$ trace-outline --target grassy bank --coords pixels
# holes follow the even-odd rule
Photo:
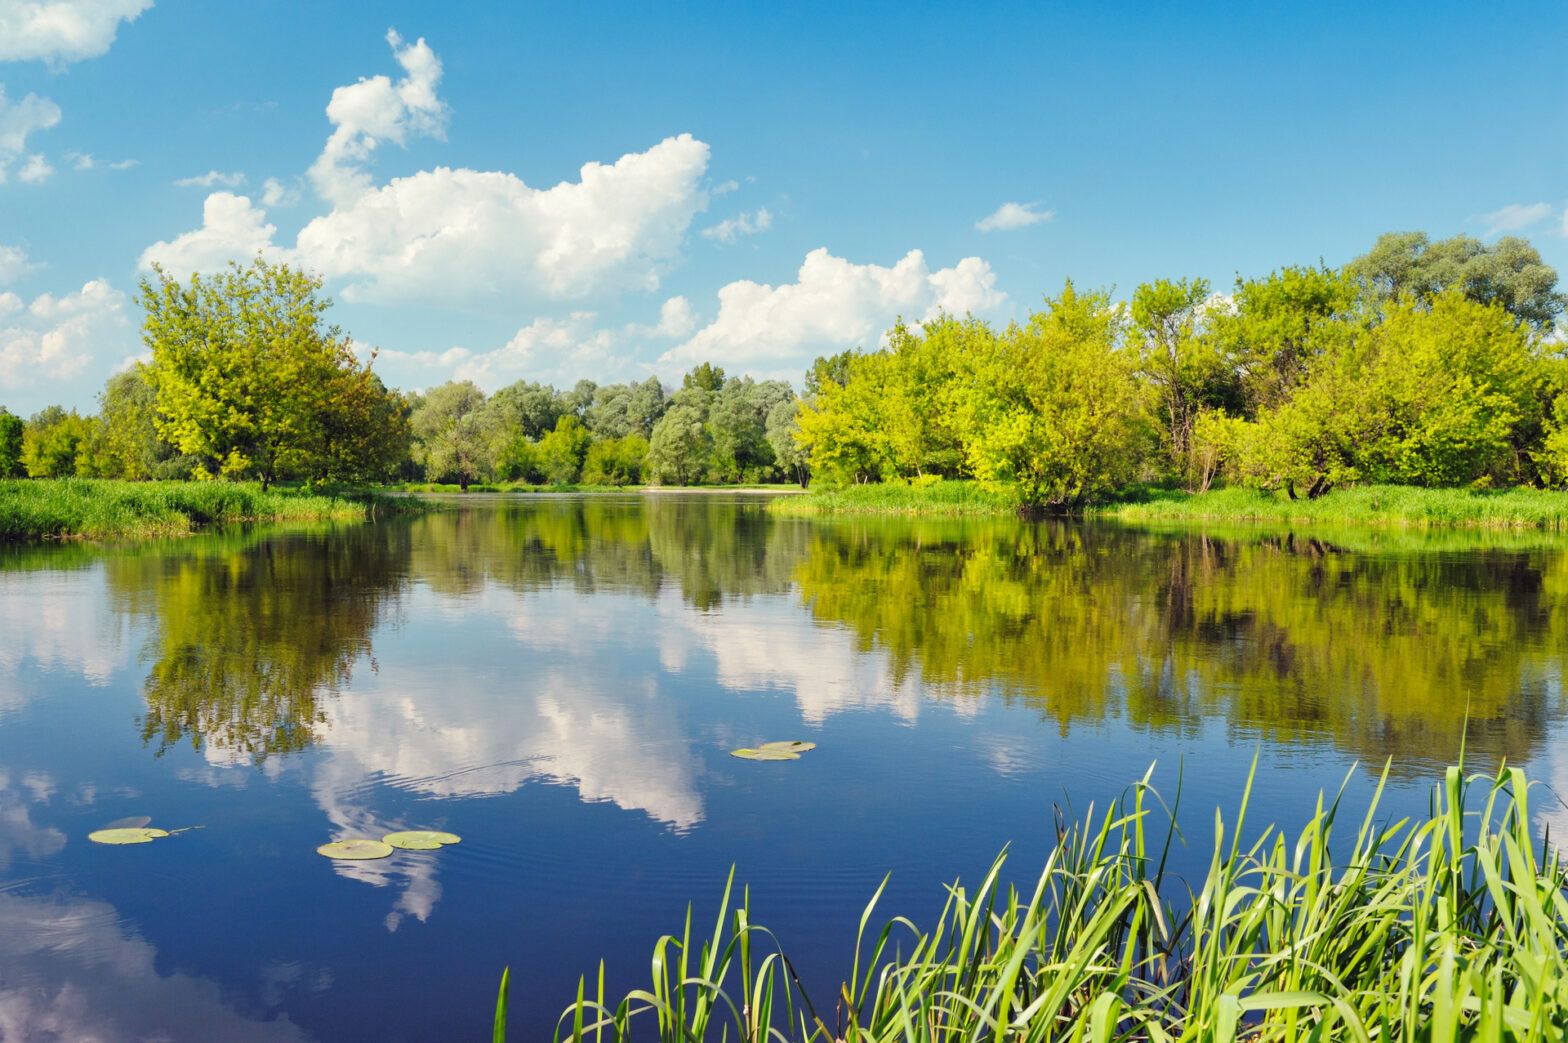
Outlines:
[[[861,514],[910,515],[976,515],[1013,516],[1017,511],[1017,497],[1009,487],[980,482],[955,480],[936,482],[925,486],[897,483],[854,485],[840,491],[814,491],[804,495],[784,497],[769,503],[768,510],[783,515]]]
[[[362,489],[344,488],[312,492],[276,487],[263,492],[258,483],[202,482],[141,482],[73,478],[53,480],[0,480],[0,539],[181,535],[208,525],[250,521],[360,520],[371,516],[424,509],[417,500]]]
[[[782,495],[797,494],[797,486],[792,484],[760,485],[753,483],[692,485],[690,486],[564,484],[552,485],[536,485],[520,482],[516,483],[473,483],[468,486],[466,493],[509,493],[524,494],[555,493],[613,493],[630,494],[652,492],[724,492],[728,491],[759,492]],[[415,493],[458,494],[466,492],[457,484],[429,483],[405,483],[396,487],[402,491]]]
[[[400,491],[416,493],[452,494],[471,493],[515,493],[519,494],[538,493],[614,492],[637,492],[640,486],[586,485],[582,484],[536,485],[525,483],[471,483],[465,490],[457,484],[427,483],[404,483],[395,487]]]
[[[1489,491],[1458,489],[1429,489],[1406,486],[1372,485],[1335,490],[1316,500],[1291,500],[1284,494],[1241,488],[1228,488],[1195,495],[1173,492],[1156,492],[1140,502],[1126,502],[1097,507],[1091,513],[1133,521],[1156,520],[1242,522],[1260,521],[1425,527],[1466,527],[1568,529],[1568,494],[1527,488]]]
[[[1370,525],[1432,528],[1457,527],[1568,530],[1568,493],[1519,488],[1497,491],[1374,485],[1336,490],[1316,500],[1291,499],[1283,493],[1231,487],[1198,494],[1161,490],[1141,491],[1126,499],[1088,508],[1086,514],[1137,522],[1168,521],[1319,523],[1350,526]],[[861,514],[872,515],[1015,515],[1019,501],[1009,486],[971,481],[940,481],[925,486],[895,483],[860,485],[834,492],[819,491],[775,501],[768,509],[786,515]]]
[[[951,884],[945,912],[928,931],[900,916],[870,936],[876,897],[861,918],[853,964],[840,989],[814,997],[805,992],[771,933],[750,921],[744,898],[733,910],[728,888],[711,939],[694,936],[689,914],[684,931],[656,942],[652,983],[617,1000],[606,997],[603,973],[584,982],[558,1022],[556,1039],[641,1040],[734,1040],[869,1043],[928,1041],[1214,1041],[1561,1040],[1568,1028],[1568,875],[1554,851],[1533,849],[1525,779],[1517,769],[1469,779],[1450,767],[1425,819],[1392,821],[1378,813],[1376,795],[1351,836],[1338,829],[1339,801],[1326,802],[1295,836],[1246,824],[1247,792],[1230,827],[1215,819],[1217,837],[1206,877],[1187,881],[1165,872],[1175,834],[1146,779],[1098,818],[1057,825],[1058,843],[1031,891],[1001,885],[1001,858],[976,887]],[[504,1039],[507,981],[503,978],[495,1038]]]

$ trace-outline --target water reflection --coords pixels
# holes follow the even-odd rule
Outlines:
[[[532,777],[574,781],[586,799],[609,799],[684,829],[702,820],[701,802],[676,753],[682,739],[658,724],[668,715],[629,710],[642,696],[584,688],[571,665],[654,629],[664,673],[678,676],[694,648],[715,657],[720,682],[737,690],[789,689],[808,723],[849,709],[884,708],[911,722],[932,697],[962,709],[992,695],[1030,705],[1062,731],[1115,716],[1139,728],[1182,735],[1215,715],[1239,732],[1290,745],[1330,743],[1374,764],[1452,758],[1468,713],[1471,748],[1487,758],[1528,755],[1562,707],[1561,680],[1568,651],[1568,557],[1547,542],[1515,547],[1494,536],[1465,551],[1429,550],[1433,537],[1368,532],[1322,536],[1137,531],[1111,526],[896,521],[812,523],[774,520],[755,503],[656,497],[476,503],[409,523],[207,543],[189,553],[108,556],[107,577],[120,602],[153,618],[142,735],[161,750],[183,739],[244,761],[302,749],[325,736],[364,767],[418,780],[432,792],[505,792]],[[425,607],[438,618],[504,617],[512,641],[552,664],[516,690],[474,688],[463,702],[440,698],[441,677],[400,677],[400,696],[345,704],[329,700],[372,655],[372,635],[404,605],[411,580],[431,597]],[[71,622],[44,612],[39,647],[26,654],[56,655]],[[518,701],[497,730],[494,700]],[[453,769],[490,764],[455,783]],[[746,612],[713,612],[728,601],[746,603]],[[631,750],[659,750],[645,766]],[[84,660],[89,677],[107,667]]]
[[[1528,757],[1562,707],[1561,681],[1568,653],[1568,558],[1556,549],[1415,553],[1364,538],[1357,550],[1331,539],[1240,533],[1221,538],[1193,532],[1153,533],[1102,525],[838,525],[819,526],[795,576],[812,616],[852,627],[864,648],[879,647],[890,657],[895,678],[918,669],[928,693],[957,699],[986,688],[1034,707],[1065,732],[1076,722],[1120,716],[1139,728],[1181,732],[1208,715],[1223,717],[1232,728],[1289,746],[1333,743],[1353,756],[1379,764],[1388,756],[1401,765],[1456,757],[1468,713],[1470,749],[1487,759]]]
[[[0,1039],[38,1041],[228,1040],[280,1043],[308,1038],[286,1016],[275,1013],[288,988],[302,986],[291,979],[264,982],[263,1001],[273,1012],[252,1015],[237,1008],[214,981],[180,972],[160,974],[156,966],[156,949],[127,924],[111,903],[64,893],[26,894],[34,882],[15,873],[17,855],[29,862],[48,860],[67,846],[64,832],[31,822],[32,809],[49,801],[55,787],[47,776],[31,773],[18,777],[0,767],[0,868],[9,871],[0,901]]]
[[[0,564],[0,678],[0,721],[9,713],[21,709],[36,691],[38,679],[44,672],[60,670],[76,676],[89,685],[100,686],[133,659],[127,617],[107,611],[103,575],[80,565],[90,561],[79,554],[44,553],[31,554],[26,560],[36,565],[66,566],[58,571],[41,567],[8,571]]]
[[[312,743],[325,719],[324,698],[348,684],[359,661],[371,659],[371,635],[404,586],[409,556],[408,530],[398,526],[354,526],[333,531],[204,539],[183,553],[116,555],[105,559],[107,580],[123,605],[154,620],[144,658],[153,663],[143,685],[147,709],[139,722],[143,741],[162,751],[183,740],[209,751],[209,759],[254,759],[301,750]]]
[[[339,794],[355,794],[368,773],[397,779],[402,788],[418,794],[446,798],[496,795],[513,791],[532,779],[574,786],[584,801],[608,801],[683,831],[702,821],[704,814],[688,735],[678,697],[660,689],[658,678],[632,668],[619,674],[615,688],[583,665],[611,634],[637,634],[647,607],[620,597],[587,602],[564,591],[523,597],[507,592],[492,593],[471,607],[465,626],[473,629],[488,617],[495,627],[470,636],[503,663],[517,666],[489,685],[461,683],[466,676],[441,663],[400,662],[395,685],[369,685],[356,700],[335,702],[328,710],[324,747],[335,755],[331,772],[342,784],[318,789],[323,807],[342,808]],[[484,639],[491,633],[504,634],[511,648]],[[447,697],[456,680],[463,685],[462,699]]]

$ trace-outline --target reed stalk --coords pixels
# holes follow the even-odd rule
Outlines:
[[[1568,874],[1550,843],[1534,845],[1529,824],[1530,787],[1520,770],[1504,766],[1495,776],[1469,776],[1449,767],[1424,819],[1385,822],[1379,811],[1387,768],[1352,837],[1336,836],[1344,791],[1319,798],[1311,819],[1293,836],[1271,826],[1252,832],[1247,822],[1250,777],[1233,824],[1215,815],[1215,843],[1205,877],[1194,890],[1167,871],[1167,855],[1179,838],[1174,806],[1166,806],[1145,776],[1102,813],[1057,820],[1057,843],[1030,890],[1004,883],[1005,850],[973,889],[954,881],[941,914],[928,930],[898,916],[870,935],[881,887],[862,912],[851,970],[829,1004],[814,1006],[772,934],[750,921],[748,894],[732,910],[733,870],[711,936],[695,937],[689,910],[682,934],[662,937],[654,947],[651,988],[633,990],[611,1006],[602,965],[592,994],[584,982],[558,1022],[556,1040],[624,1043],[633,1037],[676,1043],[703,1041],[834,1043],[1233,1041],[1551,1041],[1568,1037]]]

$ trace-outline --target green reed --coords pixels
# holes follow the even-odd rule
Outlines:
[[[972,890],[955,881],[935,925],[925,930],[899,916],[868,936],[881,888],[862,913],[851,971],[835,995],[814,1005],[770,933],[750,921],[745,897],[733,911],[728,885],[710,938],[694,940],[690,912],[682,935],[662,937],[654,947],[652,986],[607,999],[602,964],[592,993],[584,980],[557,1024],[557,1041],[644,1039],[872,1043],[1194,1041],[1546,1040],[1568,1036],[1568,874],[1549,841],[1534,849],[1529,826],[1529,786],[1518,768],[1468,778],[1451,766],[1421,820],[1383,821],[1377,812],[1387,769],[1349,843],[1335,836],[1342,794],[1318,800],[1314,815],[1293,837],[1271,826],[1243,844],[1250,779],[1231,827],[1216,812],[1214,853],[1197,891],[1166,871],[1166,856],[1180,835],[1147,775],[1102,814],[1057,823],[1058,841],[1031,890],[1002,884],[1005,852]]]
[[[136,482],[98,479],[68,478],[64,479],[0,481],[0,538],[147,536],[182,535],[206,525],[246,521],[360,520],[369,516],[422,509],[417,500],[346,487],[312,491],[275,487],[263,491],[258,483],[173,481]]]

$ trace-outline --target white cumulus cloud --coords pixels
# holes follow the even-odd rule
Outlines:
[[[475,355],[459,363],[454,374],[456,379],[473,381],[482,387],[493,390],[523,378],[570,385],[585,374],[606,374],[615,368],[617,337],[613,331],[595,326],[594,312],[575,312],[565,319],[539,318],[517,332],[505,346],[492,352]]]
[[[56,66],[105,54],[115,39],[120,21],[129,22],[154,5],[152,0],[8,0],[0,5],[0,61],[44,60]]]
[[[1529,205],[1511,204],[1481,216],[1477,219],[1485,226],[1485,235],[1489,237],[1503,233],[1522,230],[1545,220],[1551,216],[1553,209],[1551,205],[1544,202]]]
[[[0,286],[12,282],[33,270],[36,266],[29,262],[26,250],[19,246],[0,245]]]
[[[335,89],[325,112],[335,129],[309,173],[318,194],[335,203],[349,202],[371,188],[370,176],[359,166],[369,159],[382,140],[404,146],[411,135],[442,138],[448,111],[435,93],[443,72],[440,60],[422,38],[406,47],[397,32],[389,30],[386,39],[407,75],[395,84],[386,75],[360,79],[357,83]]]
[[[216,170],[210,170],[207,174],[179,179],[173,183],[178,187],[199,187],[210,188],[216,185],[232,188],[242,186],[246,181],[246,176],[241,172],[222,173]]]
[[[18,180],[25,183],[40,183],[48,179],[54,172],[54,168],[42,154],[34,154],[29,156],[18,172]]]
[[[273,228],[248,198],[220,192],[208,198],[203,227],[149,247],[141,259],[183,269],[191,252],[204,261],[246,258],[260,249],[346,283],[343,299],[443,303],[525,299],[580,300],[593,294],[624,289],[654,290],[681,248],[694,216],[706,208],[708,146],[685,133],[609,163],[588,162],[577,179],[540,190],[510,173],[439,167],[374,186],[365,166],[380,141],[403,143],[415,135],[441,136],[448,112],[436,94],[441,62],[423,41],[408,46],[391,32],[387,37],[407,75],[397,83],[381,75],[336,90],[327,111],[335,130],[307,176],[319,195],[334,208],[302,228],[293,247],[272,243]],[[289,194],[281,182],[269,182],[262,194],[264,205],[285,205]]]
[[[983,232],[1016,229],[1051,220],[1055,214],[1055,210],[1037,211],[1038,203],[1005,202],[991,214],[976,222],[975,228]]]
[[[140,266],[145,269],[159,263],[176,279],[184,280],[192,273],[209,273],[219,270],[230,260],[243,261],[262,251],[274,259],[282,259],[281,252],[273,249],[271,239],[276,227],[266,222],[265,211],[255,208],[248,197],[224,191],[210,194],[205,201],[203,226],[167,242],[157,242],[145,249],[140,259]]]
[[[61,111],[53,101],[30,93],[18,102],[11,102],[6,98],[3,84],[0,84],[0,183],[7,181],[9,165],[25,151],[28,136],[34,132],[52,127],[61,120]]]
[[[444,300],[523,295],[569,300],[621,288],[656,290],[667,262],[677,254],[693,216],[707,205],[700,183],[708,158],[708,145],[683,134],[607,165],[595,162],[582,166],[580,180],[535,190],[510,173],[441,168],[398,179],[312,221],[298,236],[297,259],[329,276],[352,280],[346,299]]]
[[[772,214],[765,208],[759,208],[753,215],[743,212],[736,217],[727,219],[714,226],[702,230],[701,235],[705,238],[727,244],[732,243],[741,236],[759,233],[770,228],[772,224]]]
[[[919,322],[941,313],[987,312],[1004,304],[1007,296],[995,288],[995,275],[984,259],[967,257],[954,266],[931,272],[920,250],[912,250],[892,267],[853,264],[820,248],[807,255],[794,282],[774,287],[741,279],[719,289],[719,312],[713,322],[661,357],[659,363],[689,365],[707,361],[764,375],[794,374],[817,354],[875,344],[899,316]]]
[[[264,182],[262,194],[262,204],[266,207],[285,207],[294,205],[299,201],[301,193],[297,184],[289,184],[274,178],[269,178]]]
[[[14,294],[0,294],[0,387],[11,389],[30,387],[43,382],[68,380],[80,374],[94,358],[95,351],[102,343],[123,341],[123,332],[128,323],[124,313],[127,301],[125,295],[100,278],[86,283],[80,291],[57,297],[45,293],[26,305]]]

